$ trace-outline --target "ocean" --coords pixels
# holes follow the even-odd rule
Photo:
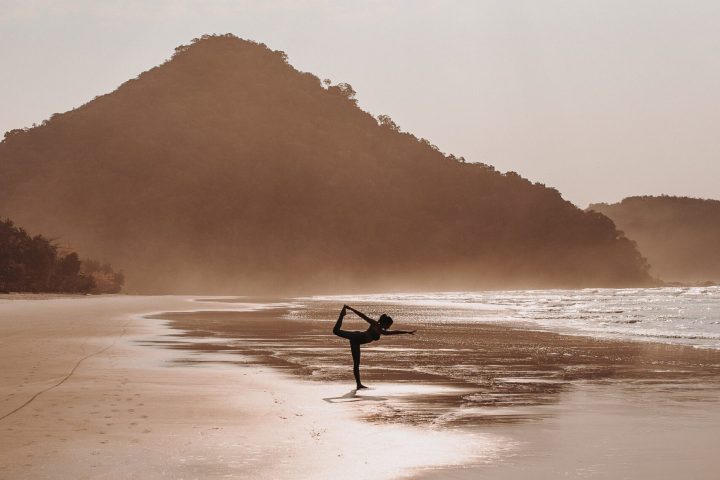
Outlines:
[[[720,349],[720,286],[686,287],[556,290],[525,290],[358,295],[340,296],[320,296],[301,298],[299,302],[318,301],[344,303],[360,302],[380,306],[385,305],[397,312],[397,306],[412,309],[412,318],[402,318],[404,322],[422,322],[471,323],[480,322],[501,323],[524,328],[539,328],[565,334],[582,335],[607,339],[636,340],[685,345],[704,348]]]

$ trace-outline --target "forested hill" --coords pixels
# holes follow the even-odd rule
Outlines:
[[[61,237],[89,254],[124,266],[130,291],[217,292],[305,292],[438,289],[527,286],[637,285],[650,283],[646,261],[605,215],[579,210],[556,191],[511,173],[501,174],[488,165],[466,163],[399,129],[386,115],[376,118],[358,108],[351,85],[333,85],[289,66],[285,53],[227,35],[204,37],[178,49],[169,61],[72,111],[55,115],[38,127],[8,132],[0,147],[0,215],[11,216],[28,227]]]
[[[641,196],[626,198],[619,203],[609,205],[602,203],[588,207],[609,216],[631,238],[637,241],[642,252],[648,257],[654,273],[669,281],[697,282],[708,281],[720,282],[720,201],[696,198],[665,196]]]

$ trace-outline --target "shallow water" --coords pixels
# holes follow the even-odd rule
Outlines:
[[[543,418],[546,414],[542,406],[556,404],[564,393],[581,383],[612,384],[626,391],[658,394],[664,403],[699,403],[717,400],[720,390],[720,350],[660,343],[599,340],[584,335],[563,335],[542,329],[524,319],[500,318],[499,307],[476,301],[480,295],[492,295],[510,304],[510,295],[523,296],[527,304],[539,305],[550,294],[537,292],[490,293],[476,294],[442,294],[442,301],[432,296],[355,297],[344,300],[374,317],[385,311],[396,318],[395,329],[418,329],[418,334],[387,337],[362,347],[362,381],[378,390],[360,395],[353,394],[352,362],[347,341],[330,333],[342,302],[335,298],[284,299],[276,303],[264,302],[261,308],[248,299],[206,299],[229,306],[225,311],[199,311],[158,315],[184,332],[174,347],[201,352],[233,353],[230,361],[274,366],[306,379],[346,383],[351,400],[369,404],[363,415],[371,421],[435,425],[441,427],[511,423]],[[418,391],[416,387],[385,394],[389,384],[435,385],[428,391]],[[361,330],[368,324],[349,313],[343,328]],[[558,298],[590,298],[591,292],[552,292]],[[599,298],[628,296],[628,291],[605,292]],[[207,361],[206,357],[198,356],[188,361]]]
[[[500,322],[514,324],[526,322],[561,333],[578,334],[604,338],[650,341],[720,349],[720,286],[706,287],[685,287],[610,289],[491,291],[475,292],[445,292],[439,293],[309,297],[301,300],[345,303],[360,302],[382,305],[408,307],[427,310],[417,312],[423,317],[438,322]]]
[[[502,440],[503,455],[467,460],[466,466],[416,471],[420,478],[495,478],[499,479],[614,478],[715,478],[719,457],[715,454],[720,414],[720,348],[695,348],[701,339],[668,335],[666,343],[618,340],[642,337],[603,329],[608,318],[625,315],[647,302],[659,311],[673,305],[672,292],[642,291],[633,297],[628,291],[603,291],[593,300],[593,292],[522,292],[289,299],[257,305],[250,299],[205,299],[210,303],[197,302],[197,311],[160,314],[178,333],[162,345],[187,351],[185,363],[256,364],[273,367],[301,378],[338,386],[338,394],[315,401],[334,404],[343,411],[380,425],[409,424],[422,428],[429,447],[434,448],[431,435],[453,431],[473,435],[493,435]],[[348,342],[331,334],[341,303],[349,303],[375,318],[384,311],[396,318],[395,329],[418,329],[418,334],[387,337],[362,347],[362,376],[370,390],[355,391]],[[560,316],[555,322],[550,312],[560,304],[570,313],[573,301],[575,310],[594,311],[596,323],[588,322],[583,330]],[[700,313],[707,305],[713,313],[716,291],[708,299],[681,289],[675,304]],[[367,324],[352,314],[346,318],[344,329],[364,329]],[[495,304],[480,300],[492,296]],[[648,313],[646,324],[655,321]]]

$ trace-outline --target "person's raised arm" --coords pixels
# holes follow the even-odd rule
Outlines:
[[[353,312],[361,318],[367,322],[372,325],[376,325],[377,321],[369,317],[363,313],[349,306],[345,305],[346,306],[344,307]]]

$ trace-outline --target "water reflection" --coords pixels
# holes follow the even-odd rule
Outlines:
[[[441,308],[415,307],[402,304],[366,304],[362,310],[370,312],[389,312],[402,324],[419,329],[416,336],[387,337],[363,350],[363,380],[374,389],[360,392],[353,390],[341,396],[323,399],[329,403],[357,403],[362,416],[371,421],[445,426],[516,422],[543,418],[548,414],[540,407],[558,402],[561,394],[581,382],[619,384],[622,388],[661,391],[669,402],[694,402],[717,401],[720,390],[720,351],[650,343],[602,341],[586,337],[568,336],[537,330],[512,328],[500,324],[454,321],[457,312]],[[160,314],[156,318],[168,319],[178,332],[167,346],[195,352],[214,352],[236,355],[239,362],[271,366],[306,379],[352,384],[352,363],[345,341],[333,336],[331,331],[337,312],[337,303],[305,300],[302,304],[287,302],[275,308],[251,311],[203,311]],[[195,362],[213,361],[211,356],[202,355],[185,360]]]

